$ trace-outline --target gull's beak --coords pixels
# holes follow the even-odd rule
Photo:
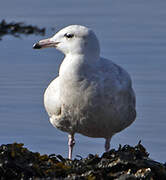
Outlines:
[[[34,44],[33,47],[35,49],[39,49],[51,47],[56,47],[58,43],[59,45],[59,42],[54,42],[56,41],[51,40],[51,38],[47,39],[46,39],[39,41],[39,42]]]

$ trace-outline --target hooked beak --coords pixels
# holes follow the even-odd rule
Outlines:
[[[56,42],[52,41],[49,37],[49,39],[40,40],[39,42],[34,44],[33,47],[33,49],[39,49],[51,47],[56,47],[58,43],[59,45],[59,42]]]

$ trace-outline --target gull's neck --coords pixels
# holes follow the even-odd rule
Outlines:
[[[76,71],[81,67],[86,65],[87,66],[95,66],[96,62],[98,61],[100,57],[97,54],[96,57],[93,53],[92,55],[90,54],[73,54],[69,53],[65,55],[65,58],[64,58],[59,70],[59,75],[62,75],[66,73],[67,72]]]

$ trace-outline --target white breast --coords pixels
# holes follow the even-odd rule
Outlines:
[[[58,77],[52,81],[49,85],[44,94],[44,105],[46,110],[49,115],[50,116],[55,115],[59,115],[61,110],[60,109],[60,105],[59,90],[59,77]]]

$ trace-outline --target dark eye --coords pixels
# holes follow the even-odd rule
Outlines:
[[[73,34],[71,34],[67,33],[63,35],[67,38],[71,38],[75,35]]]

